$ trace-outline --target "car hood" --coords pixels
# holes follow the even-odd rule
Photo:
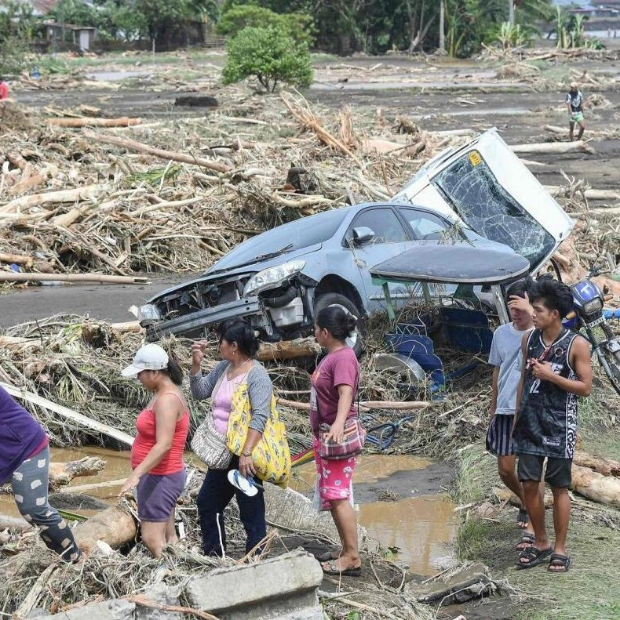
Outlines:
[[[191,288],[194,284],[216,281],[222,279],[228,279],[244,275],[251,276],[267,268],[274,267],[293,260],[301,258],[309,254],[316,252],[321,249],[323,244],[320,243],[315,245],[284,253],[275,257],[265,260],[261,260],[248,264],[237,267],[233,267],[211,273],[208,271],[201,276],[174,286],[162,291],[147,301],[147,303],[151,303],[163,297],[184,289]]]
[[[394,198],[397,202],[424,206],[446,215],[455,216],[482,237],[508,245],[531,262],[531,272],[546,262],[572,230],[574,223],[493,128],[461,148],[445,150],[427,163]]]

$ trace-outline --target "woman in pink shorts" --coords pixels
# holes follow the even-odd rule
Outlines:
[[[348,418],[357,416],[354,403],[359,381],[359,365],[354,352],[345,342],[355,327],[357,320],[340,306],[329,306],[318,313],[315,325],[315,336],[319,344],[329,352],[312,375],[311,407],[310,413],[313,436],[314,453],[318,477],[318,487],[323,510],[330,510],[341,538],[342,550],[338,552],[328,552],[321,557],[323,571],[328,574],[357,576],[361,574],[361,560],[359,555],[356,516],[351,502],[352,480],[356,457],[341,460],[321,459],[318,450],[320,424],[330,424],[330,430],[327,438],[339,443],[343,441],[345,423]]]

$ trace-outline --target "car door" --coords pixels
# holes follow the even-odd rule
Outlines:
[[[373,312],[383,307],[383,294],[382,289],[372,283],[369,271],[371,267],[408,249],[412,236],[393,208],[389,206],[371,206],[361,211],[354,216],[347,230],[343,243],[351,254],[359,272],[366,296],[367,301],[366,305],[369,312]],[[372,231],[372,237],[361,243],[354,243],[354,229],[359,231],[364,229]],[[390,293],[395,299],[402,298],[405,287],[399,284],[390,284]]]

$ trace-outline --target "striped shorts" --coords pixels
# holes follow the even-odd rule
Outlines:
[[[486,439],[486,447],[488,451],[497,456],[509,456],[515,454],[513,441],[511,436],[514,419],[514,415],[495,415],[489,426]]]

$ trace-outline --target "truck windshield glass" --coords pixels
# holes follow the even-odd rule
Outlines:
[[[476,150],[465,154],[435,177],[432,182],[459,216],[478,234],[491,240],[505,244],[529,260],[532,266],[538,265],[555,246],[554,238],[499,184],[490,168]]]

